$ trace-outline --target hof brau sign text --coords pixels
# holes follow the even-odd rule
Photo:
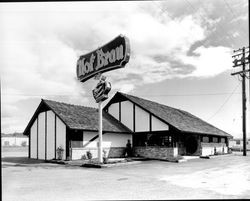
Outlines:
[[[80,57],[77,62],[77,78],[82,82],[83,82],[89,79],[97,74],[124,67],[126,63],[128,63],[130,56],[130,50],[129,41],[127,37],[120,35],[113,40],[102,47],[96,50],[85,55],[80,56]]]

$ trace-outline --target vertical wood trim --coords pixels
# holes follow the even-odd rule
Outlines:
[[[30,128],[29,141],[29,150],[28,157],[31,158],[31,130]]]
[[[47,110],[45,113],[45,160],[47,160]]]
[[[57,147],[56,142],[56,138],[57,134],[56,131],[57,133],[56,124],[56,113],[55,116],[55,124],[54,122],[55,128],[55,160],[56,158],[56,145]]]
[[[152,116],[149,112],[149,131],[152,132]]]
[[[121,102],[119,102],[119,120],[121,123]]]
[[[38,113],[37,120],[37,160],[38,158],[38,149],[39,151],[38,147],[38,143],[39,133],[38,134],[39,128],[38,129],[39,125],[38,127],[39,123],[39,115]]]
[[[66,137],[65,141],[66,151],[66,159],[65,157],[66,161],[68,157],[69,159],[69,146],[70,148],[69,139],[69,133],[70,131],[67,127],[66,130],[66,134],[65,139]]]
[[[133,102],[133,132],[135,132],[135,104]]]

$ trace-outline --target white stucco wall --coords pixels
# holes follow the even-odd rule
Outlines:
[[[149,131],[149,113],[143,110],[137,106],[135,106],[135,130],[136,132],[145,131]]]
[[[47,160],[49,160],[55,158],[55,114],[51,111],[47,111]]]
[[[121,102],[121,122],[130,129],[133,130],[133,103],[132,103],[129,101],[125,101]]]
[[[105,133],[103,136],[103,141],[102,146],[103,144],[103,149],[107,150],[108,153],[110,148],[115,148],[126,147],[126,145],[129,138],[130,141],[132,145],[132,135],[130,134],[121,134],[109,133]],[[93,158],[97,158],[98,156],[97,145],[99,141],[99,138],[97,138],[87,146],[83,148],[74,148],[72,152],[72,160],[80,159],[87,151],[91,151]],[[85,130],[83,137],[83,145],[89,142],[89,140],[90,140],[97,135],[98,135],[98,132],[86,132]]]
[[[110,114],[118,120],[119,120],[119,103],[116,103],[112,104],[109,106],[108,113]]]
[[[155,117],[153,115],[152,117],[152,131],[158,131],[165,130],[169,130],[169,126]]]
[[[129,139],[132,145],[132,135],[130,134],[121,134],[109,133],[105,133],[103,136],[103,140],[102,145],[104,148],[113,147],[126,147],[127,141]],[[83,137],[83,144],[86,144],[90,140],[97,135],[98,135],[98,132],[84,132]],[[97,142],[99,142],[99,138],[97,138],[87,146],[85,147],[88,148],[96,148],[97,146]]]
[[[37,119],[36,119],[31,127],[30,132],[30,136],[31,138],[30,143],[31,141],[30,148],[30,157],[33,158],[37,158]]]
[[[144,110],[137,106],[135,106],[135,132],[149,131],[150,128],[149,123],[150,114]],[[122,101],[121,104],[121,122],[126,126],[133,131],[133,103],[130,101]],[[156,131],[169,130],[169,126],[160,120],[153,116],[152,117],[152,131]],[[115,103],[115,104],[110,105],[108,112],[118,120],[119,120],[119,103]]]
[[[43,112],[38,115],[38,159],[45,159],[45,112]]]
[[[216,148],[216,152],[220,154],[224,153],[224,154],[228,153],[228,148],[225,143],[221,144],[222,143],[201,143],[201,155],[204,156],[208,156],[216,154],[214,153],[215,149],[213,148]]]
[[[37,158],[37,122],[38,122],[38,159],[42,159],[43,160],[45,159],[50,160],[54,158],[55,158],[55,113],[52,111],[46,111],[48,112],[43,112],[38,115],[38,121],[37,120],[37,118],[31,127],[30,133],[31,137],[31,158]],[[66,159],[66,126],[57,116],[56,119],[56,148],[60,146],[60,145],[63,147],[64,151],[63,155],[63,159]],[[45,131],[46,127],[45,120],[45,113],[47,113],[47,140],[45,141]],[[45,144],[46,142],[46,152],[45,149]],[[46,159],[45,156],[45,152],[46,154]]]
[[[57,116],[56,119],[56,147],[57,149],[60,145],[64,150],[63,155],[63,160],[67,159],[66,158],[66,126]]]

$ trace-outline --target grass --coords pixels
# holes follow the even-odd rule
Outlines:
[[[28,146],[24,147],[18,146],[2,146],[1,149],[2,152],[28,152]]]

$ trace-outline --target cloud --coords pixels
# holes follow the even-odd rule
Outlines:
[[[190,56],[192,57],[186,56],[180,56],[181,59],[183,63],[188,64],[193,66],[197,69],[188,75],[190,76],[199,77],[209,77],[217,75],[231,68],[232,64],[230,59],[231,57],[231,48],[221,47],[210,47],[206,48],[202,45],[193,52],[199,56]]]
[[[205,40],[211,30],[217,23],[219,19],[211,19],[203,12],[203,18],[200,17],[202,10],[195,12],[173,17],[168,10],[162,11],[163,4],[158,2],[62,2],[58,3],[40,2],[41,3],[1,4],[0,9],[1,17],[0,60],[3,94],[3,104],[6,108],[5,114],[15,116],[16,109],[21,114],[25,112],[22,108],[17,108],[16,103],[35,97],[40,97],[80,104],[88,103],[90,99],[86,95],[90,88],[88,84],[81,84],[76,79],[76,61],[80,55],[93,50],[109,41],[120,34],[124,34],[130,39],[131,49],[131,58],[126,67],[119,70],[107,73],[114,89],[130,92],[140,85],[158,82],[176,77],[187,77],[191,76],[202,77],[213,76],[227,69],[227,58],[229,49],[222,47],[209,47],[201,46],[192,50],[196,55],[186,55],[195,43]],[[216,62],[210,59],[214,58]]]

